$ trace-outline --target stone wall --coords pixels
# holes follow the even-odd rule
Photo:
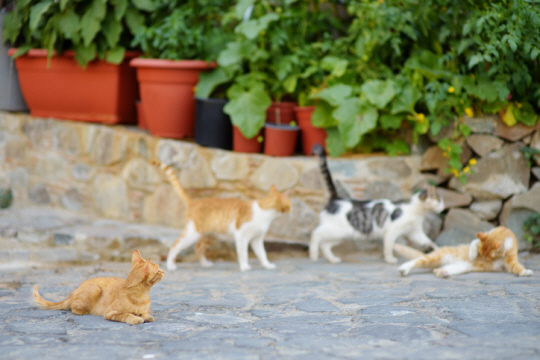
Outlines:
[[[325,202],[326,196],[316,159],[302,156],[277,158],[256,154],[246,154],[201,147],[191,142],[156,138],[135,127],[113,126],[32,117],[28,115],[0,112],[0,155],[3,159],[0,171],[0,188],[11,188],[14,194],[13,207],[44,205],[63,208],[85,216],[102,217],[136,223],[158,224],[179,228],[183,227],[184,205],[158,169],[149,164],[154,158],[177,169],[181,182],[191,197],[206,197],[210,196],[251,198],[263,196],[273,183],[280,190],[287,190],[293,204],[292,213],[273,221],[267,240],[307,243],[311,232],[318,220],[318,213]],[[429,180],[438,183],[447,208],[443,216],[431,216],[426,223],[426,231],[441,245],[470,241],[478,230],[486,230],[498,224],[507,224],[520,234],[523,221],[531,212],[540,210],[537,194],[540,190],[531,180],[531,171],[519,149],[526,143],[540,149],[539,133],[533,128],[502,128],[498,118],[466,119],[474,133],[464,145],[464,162],[473,156],[479,160],[474,174],[465,185],[443,173],[444,159],[437,147],[425,148],[422,155],[388,157],[383,155],[355,156],[329,159],[329,166],[340,191],[360,199],[387,197],[393,200],[407,199],[416,188],[424,187]],[[532,167],[533,175],[540,169]]]

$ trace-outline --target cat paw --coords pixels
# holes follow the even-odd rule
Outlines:
[[[270,270],[276,269],[276,265],[272,263],[268,263],[262,266],[265,267],[263,268]]]
[[[387,256],[389,257],[385,257],[385,262],[392,264],[394,264],[398,262],[398,259],[396,257],[392,256]]]
[[[207,268],[213,267],[214,263],[212,261],[206,260],[200,262],[202,267]]]
[[[143,318],[144,322],[154,322],[154,317],[150,315],[145,316]]]
[[[144,319],[140,317],[136,316],[131,316],[127,321],[128,324],[132,325],[136,325],[144,323]]]
[[[431,252],[437,249],[436,245],[431,244],[427,244],[423,246],[422,247],[422,251],[427,254]]]
[[[442,269],[438,268],[440,269],[434,269],[433,271],[436,276],[442,278],[449,278],[450,275],[448,274],[446,270]]]
[[[168,261],[167,265],[167,269],[170,271],[173,271],[177,269],[177,266],[173,263],[169,263]]]
[[[408,275],[409,271],[409,269],[403,266],[402,266],[398,268],[398,273],[399,271],[400,275],[404,277]]]
[[[244,272],[247,271],[251,270],[251,266],[246,264],[247,265],[240,265],[240,271]]]
[[[533,271],[529,269],[525,269],[519,273],[519,276],[529,276],[533,275]]]
[[[333,264],[336,264],[341,262],[342,261],[341,258],[337,257],[332,257],[334,258],[329,258],[328,261]]]

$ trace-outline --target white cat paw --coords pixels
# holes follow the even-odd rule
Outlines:
[[[520,272],[519,276],[529,276],[533,275],[533,271],[529,269],[524,269],[524,270]]]
[[[276,265],[273,263],[268,263],[262,266],[265,267],[263,268],[270,270],[276,269]]]
[[[398,259],[396,257],[390,256],[392,257],[388,256],[390,257],[385,257],[385,262],[392,264],[394,264],[398,262]]]
[[[213,267],[214,263],[213,262],[208,260],[205,260],[200,262],[201,266],[205,268]]]
[[[167,265],[167,269],[170,271],[173,271],[177,269],[177,266],[173,263],[169,263],[168,261]]]
[[[341,258],[337,257],[332,257],[334,258],[329,258],[328,261],[333,264],[336,264],[341,262],[342,261]]]
[[[398,273],[399,272],[401,276],[407,276],[409,272],[409,269],[408,268],[404,266],[400,266],[398,269]]]
[[[446,270],[444,269],[438,268],[433,270],[434,274],[438,277],[444,278],[448,278],[450,276]]]
[[[251,266],[246,264],[247,265],[240,265],[240,271],[244,272],[247,271],[251,270]]]

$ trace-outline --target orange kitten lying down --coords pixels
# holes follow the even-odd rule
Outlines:
[[[158,265],[148,260],[144,262],[138,250],[135,250],[132,256],[132,268],[126,279],[111,277],[94,278],[85,281],[64,300],[59,302],[50,302],[43,299],[38,292],[38,286],[34,286],[33,299],[36,304],[43,309],[58,310],[71,310],[74,314],[83,315],[88,314],[102,316],[108,320],[123,322],[133,325],[140,324],[144,322],[153,322],[154,318],[150,314],[150,302],[149,292],[152,286],[160,281],[163,277],[164,273]]]
[[[437,277],[448,277],[452,275],[458,275],[472,271],[476,272],[489,271],[506,271],[521,276],[529,276],[533,274],[532,270],[525,269],[518,261],[518,241],[510,229],[500,226],[486,233],[479,232],[476,239],[472,241],[470,245],[450,246],[440,248],[428,254],[424,254],[407,246],[395,244],[394,251],[398,254],[412,260],[401,265],[398,269],[402,276],[406,276],[413,268],[432,268]]]

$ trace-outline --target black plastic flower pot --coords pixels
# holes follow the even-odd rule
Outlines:
[[[232,124],[228,115],[223,112],[223,108],[228,100],[210,98],[204,99],[200,98],[196,98],[196,112],[195,139],[196,143],[203,146],[223,149],[228,150],[232,150]]]

